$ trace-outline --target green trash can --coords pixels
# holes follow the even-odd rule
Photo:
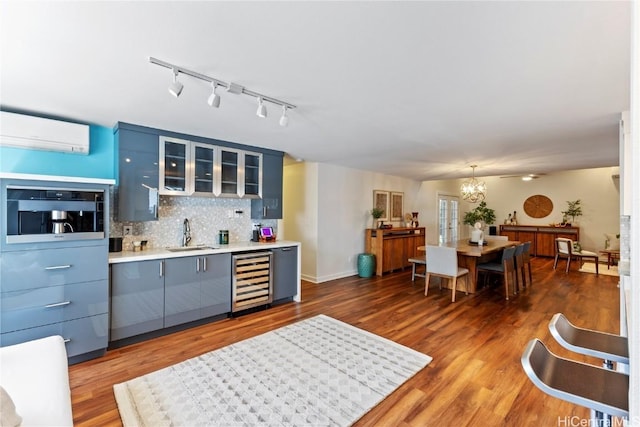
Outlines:
[[[358,273],[359,277],[364,278],[368,278],[373,276],[375,269],[375,258],[374,254],[364,253],[358,255],[357,263]]]

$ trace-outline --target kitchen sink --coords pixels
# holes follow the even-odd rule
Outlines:
[[[214,249],[219,249],[218,247],[208,246],[200,245],[202,246],[195,246],[177,247],[173,247],[167,248],[165,249],[171,252],[178,252],[193,251],[197,250]]]

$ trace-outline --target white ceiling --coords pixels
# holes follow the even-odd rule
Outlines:
[[[18,2],[0,1],[0,105],[5,109],[47,114],[112,127],[117,120],[284,151],[293,157],[423,180],[467,177],[476,163],[478,176],[522,174],[618,165],[618,122],[621,111],[629,109],[630,65],[630,2],[399,2],[109,2]],[[177,100],[167,93],[171,70],[148,63],[151,56],[296,105],[287,128],[277,125],[281,110],[270,104],[268,119],[257,118],[255,98],[224,93],[219,110],[205,104],[211,88],[206,82],[180,75],[185,89]]]

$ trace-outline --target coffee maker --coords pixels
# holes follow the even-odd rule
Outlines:
[[[72,226],[67,221],[67,211],[57,210],[52,210],[51,213],[52,228],[53,226],[52,233],[57,234],[66,233],[66,227],[70,228],[70,232],[74,231]]]

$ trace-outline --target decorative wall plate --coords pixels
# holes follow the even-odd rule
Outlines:
[[[553,202],[547,197],[543,195],[533,195],[526,199],[523,205],[524,210],[527,215],[533,218],[543,218],[547,216],[552,212],[553,208]]]

